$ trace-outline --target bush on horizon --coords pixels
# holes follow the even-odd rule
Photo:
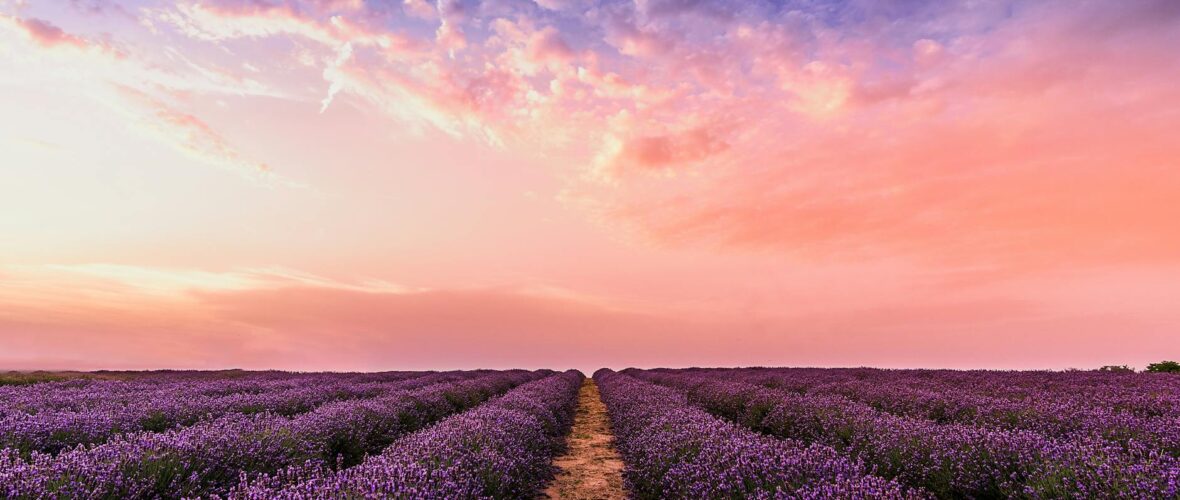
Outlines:
[[[1149,364],[1147,368],[1147,372],[1164,373],[1180,373],[1180,363],[1173,361],[1161,361],[1161,362]]]

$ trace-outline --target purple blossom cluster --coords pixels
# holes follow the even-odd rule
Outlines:
[[[298,466],[328,470],[360,461],[364,454],[379,451],[399,436],[475,406],[514,387],[553,372],[512,370],[432,374],[410,380],[409,388],[399,388],[375,397],[332,402],[305,413],[290,417],[268,412],[254,414],[230,413],[217,418],[163,432],[138,432],[116,435],[103,444],[77,448],[54,455],[35,451],[24,454],[11,448],[0,451],[0,498],[175,498],[218,494],[247,478]]]
[[[716,417],[691,405],[685,396],[674,390],[604,369],[595,374],[625,466],[624,480],[631,494],[638,499],[674,498],[715,499],[772,498],[923,498],[922,492],[908,490],[891,481],[867,474],[860,463],[842,456],[830,447],[761,435]]]
[[[578,391],[584,377],[580,372],[571,370],[523,385],[470,411],[449,418],[433,426],[395,441],[388,448],[357,466],[332,473],[316,468],[296,467],[243,484],[230,494],[230,498],[251,499],[396,498],[427,499],[534,498],[552,475],[551,461],[563,446],[563,438],[572,424]]]
[[[1180,498],[1180,461],[1148,442],[1122,440],[1087,432],[1055,436],[1037,431],[1038,425],[1002,425],[964,418],[929,418],[929,414],[896,410],[892,413],[864,401],[881,399],[874,396],[853,397],[828,389],[830,384],[790,379],[791,372],[771,369],[759,373],[748,370],[631,370],[626,373],[672,389],[709,412],[770,436],[828,446],[864,463],[875,473],[943,498]],[[1132,402],[1112,411],[1114,415],[1131,416],[1167,409],[1169,394],[1154,403],[1137,396],[1123,397],[1110,395],[1099,400]],[[1055,391],[1069,391],[1067,382],[1050,380],[1040,398],[1054,400]],[[864,381],[877,384],[877,390],[887,394],[896,390],[886,375],[879,380],[868,377]],[[1102,393],[1087,380],[1080,384],[1080,392]],[[996,394],[1014,394],[1021,391],[996,390]],[[947,391],[972,391],[965,385]],[[1017,419],[1025,414],[1012,412],[1007,418]],[[946,414],[970,415],[968,410]]]

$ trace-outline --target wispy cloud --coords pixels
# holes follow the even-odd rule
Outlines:
[[[380,10],[360,2],[293,2],[277,3],[193,2],[145,7],[140,18],[158,28],[243,55],[256,71],[258,89],[282,88],[271,52],[257,53],[245,46],[279,39],[312,46],[326,87],[319,95],[320,113],[343,96],[418,129],[436,129],[457,138],[469,136],[494,145],[561,155],[590,184],[569,186],[605,219],[630,226],[658,241],[780,248],[824,255],[862,247],[948,261],[975,261],[997,255],[1058,254],[1067,247],[1099,248],[1112,230],[1123,243],[1110,257],[1177,253],[1153,223],[1171,212],[1165,200],[1179,185],[1164,131],[1175,125],[1175,115],[1156,104],[1174,100],[1176,69],[1166,48],[1177,39],[1178,9],[1165,0],[1139,0],[1117,7],[1103,1],[1072,8],[1062,1],[1028,4],[1014,0],[993,5],[942,5],[918,2],[905,8],[836,4],[791,10],[769,4],[732,2],[502,5],[453,1]],[[162,109],[153,89],[133,85],[159,137],[175,137],[179,147],[253,180],[274,177],[257,163],[244,161],[195,114]],[[6,18],[6,23],[43,48],[100,49],[104,47],[38,19]],[[1134,209],[1102,188],[1114,181],[1146,193]],[[175,91],[204,90],[142,68],[138,77]],[[202,73],[205,82],[242,89],[246,78],[231,71]],[[564,17],[564,8],[585,13],[577,22]],[[1119,212],[1104,212],[1099,204],[1119,203]],[[1118,172],[1104,166],[1113,160],[1124,163]],[[1087,118],[1101,115],[1113,130]],[[1059,183],[1065,172],[1077,182]]]
[[[178,69],[166,69],[119,48],[107,40],[95,40],[65,32],[62,28],[40,19],[0,16],[0,28],[24,37],[31,42],[13,60],[22,69],[43,78],[71,82],[116,113],[125,117],[147,136],[174,147],[200,161],[234,173],[252,182],[267,186],[302,187],[299,183],[279,176],[268,165],[247,160],[218,132],[196,115],[167,102],[190,92],[206,92],[242,95],[279,95],[252,80],[239,78],[200,66],[172,51],[163,55],[180,59],[184,66]]]
[[[497,145],[560,155],[578,180],[566,191],[611,224],[624,225],[661,243],[781,250],[800,257],[853,258],[900,256],[949,265],[1049,266],[1051,262],[1100,262],[1107,259],[1180,258],[1180,245],[1159,225],[1176,215],[1167,199],[1180,190],[1173,158],[1180,157],[1164,132],[1177,126],[1175,114],[1159,103],[1176,101],[1177,70],[1167,48],[1179,37],[1180,14],[1170,1],[1141,0],[1116,7],[1103,1],[1074,8],[1060,2],[949,6],[920,2],[906,8],[841,5],[793,10],[757,3],[638,3],[587,5],[579,23],[560,17],[561,5],[496,7],[480,3],[439,2],[437,21],[409,6],[410,16],[364,8],[329,12],[287,4],[272,7],[183,5],[154,12],[186,35],[210,41],[290,37],[319,43],[324,51],[323,78],[329,83],[320,111],[346,95],[399,121]]]
[[[112,106],[116,111],[123,112],[130,108],[129,116],[145,134],[155,137],[162,142],[172,145],[180,151],[200,161],[228,171],[257,184],[270,187],[302,188],[306,186],[276,174],[268,164],[254,162],[244,158],[227,140],[207,123],[194,115],[184,112],[153,96],[128,87],[118,87],[116,93],[120,99]]]
[[[34,42],[44,47],[68,46],[77,49],[88,49],[92,47],[91,43],[81,38],[66,33],[58,27],[44,20],[34,18],[24,19],[7,16],[0,16],[0,21],[12,28],[15,28]]]

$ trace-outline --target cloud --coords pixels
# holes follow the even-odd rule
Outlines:
[[[1163,221],[1180,216],[1168,199],[1180,193],[1180,150],[1165,135],[1179,124],[1170,103],[1180,98],[1172,82],[1180,75],[1165,49],[1180,39],[1180,16],[1162,2],[1144,1],[1118,8],[1099,2],[1074,10],[1055,3],[1020,9],[1006,19],[962,9],[924,11],[920,20],[903,17],[887,30],[872,31],[872,26],[838,26],[842,31],[863,33],[864,39],[827,39],[823,25],[811,25],[815,38],[794,37],[806,49],[804,58],[765,58],[755,49],[736,51],[720,65],[738,85],[734,98],[716,99],[701,91],[673,98],[674,110],[651,108],[634,113],[610,135],[599,157],[640,166],[676,164],[677,155],[705,157],[704,166],[689,176],[611,179],[613,190],[591,190],[604,220],[620,221],[663,244],[779,252],[805,259],[848,261],[906,258],[947,269],[981,265],[1041,272],[1061,265],[1100,266],[1111,262],[1180,261],[1180,243]],[[724,149],[676,146],[678,137],[652,133],[650,123],[682,123],[687,115],[708,122],[706,112],[728,118]],[[932,24],[973,27],[932,38]],[[690,36],[683,35],[676,51],[701,50]],[[1113,17],[1098,31],[1087,29],[1104,13]],[[755,29],[739,22],[734,43]],[[617,178],[644,169],[609,168]],[[732,73],[725,65],[747,66],[758,72]]]
[[[188,2],[149,9],[145,16],[193,42],[250,59],[266,88],[315,87],[311,110],[343,105],[376,111],[417,134],[431,131],[549,158],[561,179],[573,179],[563,191],[611,227],[662,245],[779,253],[809,259],[908,259],[953,268],[991,265],[1026,270],[1121,261],[1173,261],[1180,252],[1166,222],[1178,214],[1169,200],[1180,193],[1176,146],[1166,131],[1176,128],[1177,67],[1168,48],[1180,41],[1180,9],[1168,0],[1124,2],[885,3],[825,2],[785,6],[745,2],[525,3],[413,2],[387,9],[364,3],[252,3]],[[173,113],[161,114],[157,126],[203,146],[180,143],[240,173],[258,169],[222,148],[229,143]],[[314,67],[315,86],[284,74],[288,45]],[[173,101],[135,85],[161,102]]]
[[[370,44],[382,46],[390,45],[396,36],[377,32],[362,25],[348,21],[347,12],[358,11],[360,7],[347,9],[344,14],[326,14],[340,10],[331,8],[318,8],[313,10],[325,17],[322,22],[311,18],[310,14],[288,4],[264,4],[252,3],[224,5],[193,3],[180,3],[174,9],[165,9],[153,11],[155,17],[174,26],[183,34],[198,39],[212,41],[246,38],[262,38],[287,35],[300,37],[333,46],[349,42]]]
[[[218,271],[105,264],[31,266],[0,269],[0,337],[6,345],[0,367],[75,368],[156,368],[433,369],[485,367],[596,367],[778,364],[967,367],[1056,367],[1096,365],[1114,359],[1145,363],[1171,344],[1168,328],[1177,317],[1170,305],[1177,268],[1161,274],[1158,268],[1104,272],[1100,276],[1064,275],[1046,280],[1059,289],[1046,295],[1045,283],[1029,280],[992,285],[993,289],[915,301],[898,296],[823,310],[780,306],[774,315],[704,313],[698,309],[644,309],[571,291],[532,286],[434,289],[409,289],[374,280],[341,281],[287,269],[241,269]],[[1111,290],[1138,292],[1135,304],[1119,304],[1109,301]],[[1125,341],[1112,345],[1103,342],[1114,328]]]
[[[76,48],[85,48],[89,46],[88,42],[80,38],[68,34],[56,26],[46,21],[38,19],[32,18],[25,20],[12,18],[8,18],[8,21],[23,29],[28,36],[37,43],[46,47],[52,47],[62,45],[72,46]]]
[[[116,51],[103,42],[92,41],[66,32],[49,21],[36,18],[22,18],[0,14],[0,26],[16,31],[40,47],[48,49],[70,49],[82,51],[92,50],[96,51],[107,52],[111,55],[119,55]]]
[[[96,99],[137,132],[206,165],[262,186],[300,186],[265,166],[284,157],[341,192],[323,205],[260,192],[241,222],[139,185],[136,208],[168,205],[149,219],[203,241],[206,234],[233,239],[227,255],[205,256],[172,247],[147,258],[140,247],[175,233],[138,235],[135,226],[117,228],[133,238],[94,245],[96,255],[125,255],[124,264],[82,264],[0,274],[0,330],[8,356],[129,364],[182,361],[210,367],[227,359],[254,366],[377,368],[422,363],[474,366],[495,358],[509,365],[543,357],[557,363],[610,359],[648,363],[857,363],[937,360],[969,367],[979,356],[1044,364],[1108,353],[1109,331],[1130,331],[1118,354],[1144,358],[1171,345],[1173,269],[1180,262],[1178,128],[1180,11],[1175,1],[813,2],[654,1],[428,2],[296,1],[218,1],[155,2],[135,10],[137,24],[111,15],[78,19],[32,2],[0,21],[0,82],[49,103]],[[505,277],[534,271],[581,284],[558,293],[540,284],[417,289],[377,280],[342,280],[286,269],[175,269],[128,265],[135,257],[204,263],[258,262],[287,241],[336,241],[366,241],[365,258],[335,259],[315,243],[280,257],[365,273],[391,268],[389,251],[418,255],[422,241],[461,244],[467,273],[430,258],[418,276],[504,285]],[[32,218],[18,258],[43,259],[48,245],[108,231],[99,223],[67,236],[48,237]],[[366,216],[389,208],[388,189],[417,187],[417,164],[426,186],[464,193],[453,207],[430,189],[404,197],[393,219]],[[597,233],[543,202],[549,188],[609,232]],[[17,142],[63,144],[54,161],[75,170],[68,143],[95,139],[79,126],[81,137],[31,137]],[[520,261],[515,245],[579,251],[552,262]],[[479,221],[478,232],[458,236],[432,222],[439,213],[449,220]],[[551,168],[553,172],[474,170],[491,145],[494,165]],[[105,172],[65,186],[80,191],[116,185]],[[72,204],[45,202],[55,221],[69,219]],[[440,151],[465,162],[455,170],[435,168]],[[539,193],[521,206],[498,195],[518,191]],[[74,244],[51,253],[83,260]],[[511,243],[504,233],[539,238]],[[31,161],[48,156],[24,146]]]
[[[326,67],[324,71],[325,75],[325,79],[331,82],[328,92],[326,96],[321,103],[320,113],[325,112],[337,93],[344,88],[344,83],[339,74],[340,69],[352,56],[352,45],[346,43],[341,48],[336,60],[333,64]]]
[[[696,167],[707,169],[721,168],[714,161],[729,148],[724,133],[725,125],[715,120],[705,120],[691,116],[681,117],[690,123],[684,126],[671,125],[658,127],[647,133],[635,130],[644,125],[638,124],[630,113],[622,113],[611,118],[611,127],[614,132],[605,138],[606,144],[599,151],[589,178],[597,182],[605,182],[610,185],[625,187],[627,182],[655,173],[675,174]],[[707,125],[692,125],[703,121],[714,122]],[[669,127],[676,131],[665,131]]]
[[[189,92],[207,92],[264,95],[278,95],[251,80],[238,77],[229,73],[203,67],[172,51],[166,55],[182,62],[184,71],[167,69],[115,48],[107,41],[95,41],[68,33],[47,21],[0,16],[0,23],[27,35],[36,49],[13,60],[43,78],[66,82],[126,118],[143,133],[203,162],[236,174],[255,183],[269,186],[302,187],[297,183],[276,174],[267,165],[245,159],[223,136],[202,119],[165,101],[181,99]]]
[[[68,368],[178,366],[195,367],[234,366],[306,368],[423,368],[491,366],[535,366],[543,358],[546,366],[562,366],[618,355],[621,362],[631,361],[623,343],[663,349],[670,355],[681,351],[668,345],[674,338],[701,327],[694,322],[629,311],[578,294],[541,287],[512,287],[414,291],[371,279],[357,283],[336,281],[289,270],[246,269],[223,272],[100,264],[4,269],[9,275],[0,281],[0,338],[7,339],[5,356],[23,359],[70,360]],[[646,333],[644,340],[625,340],[637,332]]]
[[[579,6],[587,2],[583,2],[580,0],[534,0],[537,5],[545,9],[556,11],[561,11],[571,9]]]
[[[146,93],[127,87],[118,87],[117,92],[121,99],[114,106],[132,106],[131,116],[137,120],[137,124],[144,133],[173,146],[179,151],[203,162],[233,173],[252,182],[269,187],[301,188],[305,186],[278,175],[268,165],[251,161],[245,158],[208,124],[196,116],[182,111]]]
[[[572,61],[576,54],[561,37],[556,28],[550,26],[534,33],[529,42],[527,50],[529,55],[533,60],[543,62],[554,61],[564,63]]]
[[[428,20],[435,19],[438,17],[438,12],[435,6],[425,0],[403,0],[403,8],[408,15]]]
[[[660,168],[701,161],[726,149],[726,144],[716,136],[716,132],[704,127],[698,127],[684,132],[654,136],[632,137],[620,148],[618,161],[635,164],[644,168]]]

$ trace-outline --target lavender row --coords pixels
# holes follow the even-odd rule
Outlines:
[[[1125,447],[1146,446],[1174,456],[1180,456],[1180,415],[1158,416],[1140,416],[1132,412],[1080,403],[1072,398],[1049,393],[1022,401],[977,394],[951,386],[941,388],[935,383],[916,384],[891,381],[886,377],[862,379],[833,376],[827,381],[815,383],[820,377],[799,377],[811,370],[766,368],[748,369],[689,369],[668,371],[674,373],[689,374],[792,390],[808,394],[844,397],[894,415],[931,420],[940,423],[955,423],[994,428],[1031,431],[1059,440],[1100,439]]]
[[[202,395],[200,383],[189,393],[180,388],[158,393],[146,394],[131,402],[110,404],[80,411],[42,411],[34,414],[14,413],[0,419],[0,448],[14,448],[25,453],[35,451],[54,453],[80,445],[99,444],[118,434],[140,431],[157,432],[232,413],[249,414],[267,412],[288,416],[304,413],[330,401],[370,398],[395,390],[407,390],[432,384],[469,378],[475,373],[450,372],[424,374],[418,377],[389,382],[352,382],[342,377],[303,378],[296,384],[284,383],[279,390],[267,391],[269,384],[258,385],[259,391],[240,392],[217,396]]]
[[[46,411],[85,411],[116,407],[151,399],[174,399],[181,396],[211,398],[243,394],[259,394],[329,383],[372,383],[397,382],[426,375],[428,372],[389,372],[369,374],[256,372],[232,372],[213,372],[221,374],[200,376],[186,372],[167,372],[157,377],[138,375],[126,380],[78,379],[19,387],[0,387],[0,417],[18,413],[34,414]]]
[[[744,369],[739,371],[766,373],[779,375],[775,380],[779,387],[796,392],[810,392],[847,383],[867,383],[879,386],[903,387],[939,393],[950,393],[1022,403],[1051,399],[1059,405],[1081,408],[1095,408],[1113,412],[1128,413],[1141,417],[1180,417],[1180,378],[1161,374],[1141,373],[1112,373],[1073,371],[1061,372],[1039,371],[1013,371],[897,370],[862,368],[840,369],[792,368],[770,368],[766,369]],[[731,369],[692,369],[701,374],[727,372]]]
[[[625,466],[624,480],[632,495],[639,499],[676,498],[714,499],[748,498],[922,498],[923,492],[905,489],[896,483],[866,474],[861,464],[840,455],[830,447],[768,437],[719,419],[691,405],[683,395],[673,390],[604,369],[595,374]]]
[[[268,413],[252,415],[232,414],[207,422],[162,433],[137,433],[117,436],[107,443],[87,449],[79,448],[54,456],[35,452],[26,460],[13,450],[0,451],[0,498],[171,498],[200,496],[223,492],[245,477],[273,473],[297,465],[319,468],[339,467],[360,461],[364,454],[379,451],[398,436],[468,408],[520,384],[544,376],[546,372],[506,371],[486,374],[467,380],[437,384],[412,391],[400,391],[373,399],[334,402],[293,418]]]
[[[925,490],[942,498],[1001,497],[1045,498],[1082,497],[1171,498],[1180,497],[1180,464],[1176,459],[1149,447],[1135,446],[1124,448],[1099,439],[1062,441],[1047,438],[1034,432],[994,429],[958,424],[941,425],[928,420],[895,416],[839,396],[794,393],[700,375],[635,371],[629,373],[681,391],[690,401],[715,414],[769,435],[828,445],[863,461],[876,473]]]
[[[445,420],[434,426],[396,441],[382,453],[371,457],[359,466],[331,473],[319,468],[298,467],[242,485],[228,496],[240,499],[318,499],[391,498],[424,499],[534,498],[552,475],[551,461],[563,446],[563,437],[571,427],[579,388],[584,376],[572,370],[520,386],[502,397]]]

